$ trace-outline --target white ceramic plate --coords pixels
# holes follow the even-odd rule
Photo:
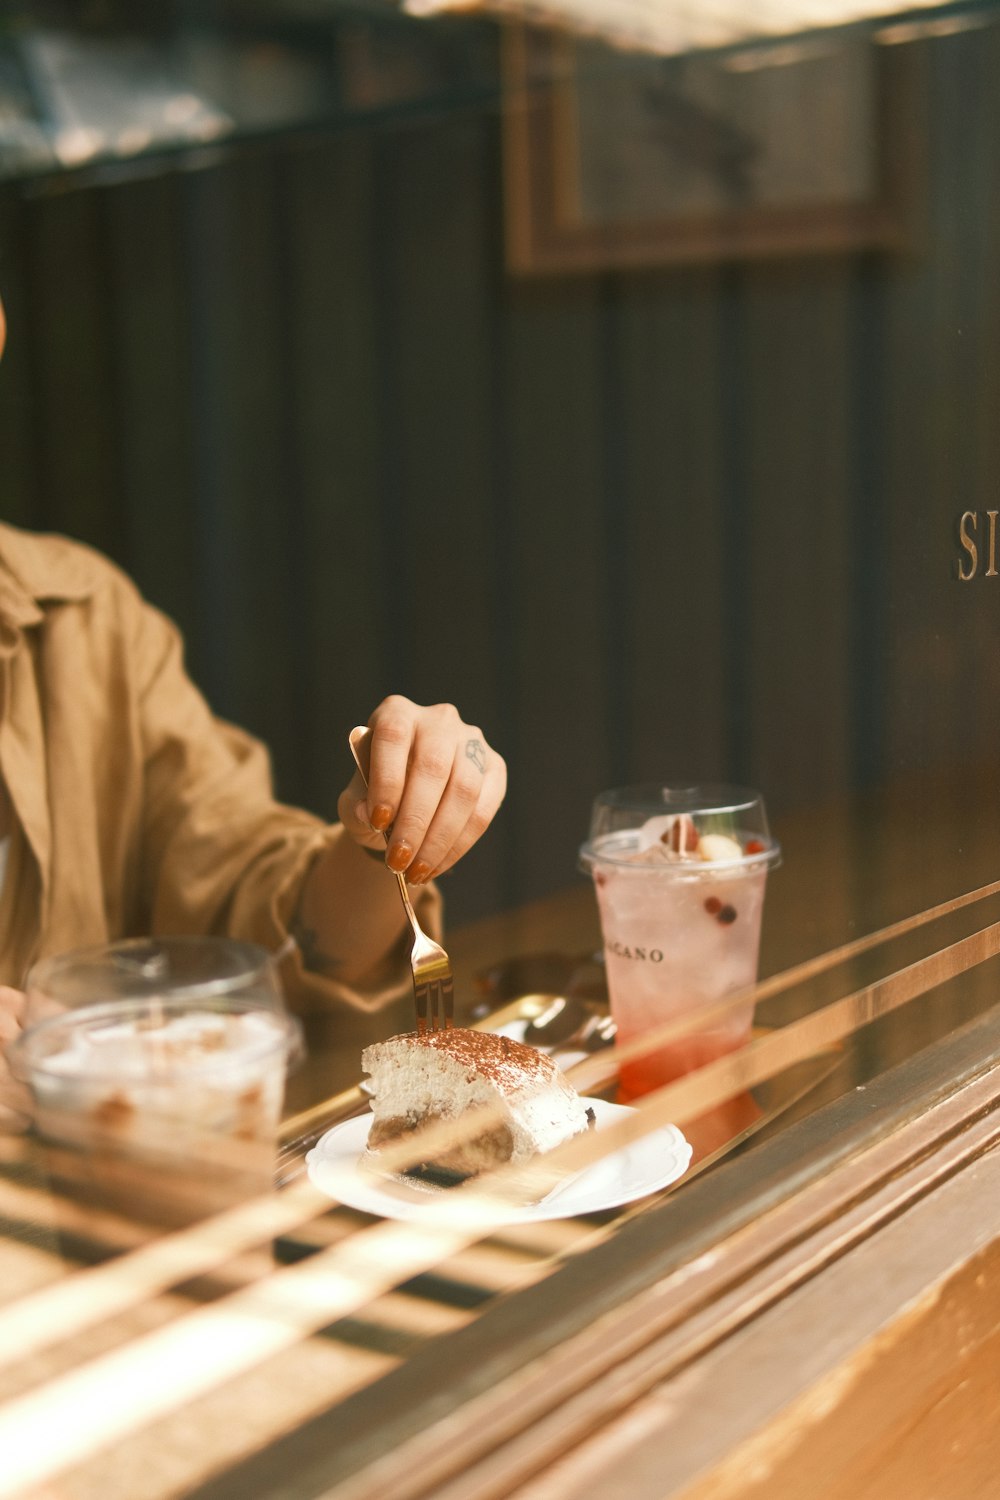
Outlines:
[[[679,1128],[672,1125],[659,1128],[582,1171],[538,1203],[503,1208],[506,1222],[528,1222],[570,1217],[617,1208],[666,1187],[684,1174],[691,1159],[691,1148]],[[428,1204],[439,1200],[448,1190],[376,1176],[357,1165],[366,1145],[372,1117],[365,1115],[344,1121],[327,1132],[305,1158],[312,1184],[343,1205],[383,1217],[414,1222],[426,1214]],[[632,1110],[597,1099],[586,1101],[594,1109],[597,1132]]]

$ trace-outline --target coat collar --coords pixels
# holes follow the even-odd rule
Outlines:
[[[95,555],[82,545],[61,536],[34,534],[0,523],[0,616],[7,625],[15,629],[40,623],[43,616],[41,605],[45,602],[76,601],[89,597],[97,587],[98,573]]]

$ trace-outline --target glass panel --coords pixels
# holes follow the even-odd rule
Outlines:
[[[734,1169],[746,1209],[778,1192],[761,1153],[783,1141],[791,1179],[830,1164],[806,1151],[859,1087],[889,1089],[896,1065],[957,1055],[995,1014],[999,929],[997,472],[1000,7],[770,7],[750,26],[746,9],[552,1],[542,28],[509,3],[457,15],[435,6],[233,3],[208,7],[21,5],[0,30],[0,283],[10,330],[0,378],[0,489],[6,521],[77,535],[112,555],[184,629],[191,671],[217,710],[268,740],[281,796],[331,816],[347,772],[346,732],[388,691],[457,702],[507,755],[511,787],[502,817],[443,884],[461,1020],[546,1042],[600,1115],[599,1128],[515,1179],[433,1194],[404,1183],[358,1193],[360,1049],[409,1024],[409,999],[378,1013],[308,1015],[309,1059],[292,1081],[273,1197],[169,1239],[60,1195],[35,1142],[1,1138],[0,1494],[23,1482],[115,1497],[141,1467],[146,1500],[184,1492],[277,1494],[286,1461],[303,1496],[323,1493],[309,1462],[310,1421],[341,1403],[346,1472],[353,1419],[383,1408],[406,1426],[404,1370],[449,1360],[501,1306],[522,1338],[538,1306],[518,1294],[612,1247],[625,1296],[635,1226],[669,1209],[681,1260],[728,1230],[707,1185]],[[592,877],[577,865],[595,795],[607,786],[742,784],[762,790],[782,862],[768,873],[757,990],[722,1001],[712,1024],[754,1014],[752,1037],[614,1114],[620,1065],[703,1034],[705,1017],[610,1048],[606,959]],[[302,1155],[330,1132],[347,1147],[315,1190]],[[716,922],[730,904],[710,892],[700,906]]]

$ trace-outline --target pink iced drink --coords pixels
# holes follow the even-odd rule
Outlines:
[[[753,1017],[752,1002],[700,1029],[697,1014],[756,981],[766,876],[778,848],[755,832],[699,833],[696,816],[675,814],[651,818],[629,836],[613,835],[592,844],[585,857],[594,879],[600,912],[610,1000],[620,1042],[629,1042],[672,1020],[690,1020],[691,1032],[621,1067],[619,1096],[626,1099],[651,1091],[743,1045],[749,1038]]]

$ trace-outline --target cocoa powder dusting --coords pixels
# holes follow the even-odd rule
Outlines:
[[[558,1068],[545,1053],[510,1038],[483,1031],[456,1027],[423,1033],[408,1033],[396,1039],[429,1047],[444,1053],[469,1070],[470,1075],[483,1077],[507,1093],[524,1085],[527,1076],[547,1082],[557,1075]]]

